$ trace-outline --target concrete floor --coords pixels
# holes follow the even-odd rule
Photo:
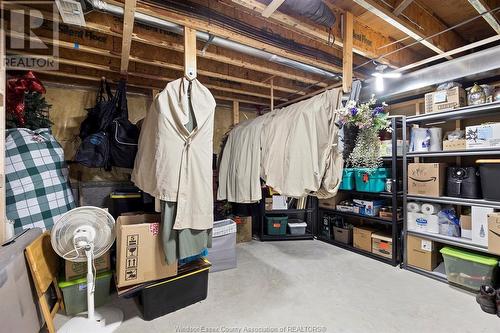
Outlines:
[[[450,287],[443,283],[397,268],[382,263],[319,241],[254,242],[238,245],[238,269],[209,274],[209,294],[206,300],[152,321],[143,321],[133,301],[117,299],[113,303],[124,310],[125,320],[117,332],[210,332],[251,332],[254,328],[253,332],[464,332],[500,332],[500,318],[482,312],[472,295]],[[60,325],[67,319],[59,314],[56,318],[56,325]],[[310,330],[299,331],[303,326],[309,326]]]

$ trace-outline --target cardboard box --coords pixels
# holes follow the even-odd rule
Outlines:
[[[318,205],[320,208],[335,209],[336,209],[337,204],[345,199],[348,195],[339,191],[335,196],[327,199],[319,199],[318,201]]]
[[[447,163],[408,163],[408,194],[413,195],[421,195],[439,197],[444,194],[446,179],[446,171]]]
[[[116,244],[117,257],[116,278],[118,287],[128,286],[169,277],[177,274],[177,262],[171,265],[167,265],[164,254],[160,231],[160,214],[138,214],[117,217],[116,226],[117,237]]]
[[[365,227],[354,227],[353,230],[353,246],[356,248],[370,252],[372,251],[372,235],[375,231],[376,230],[371,228]]]
[[[385,202],[385,200],[365,200],[353,199],[354,205],[359,208],[359,214],[369,216],[378,216],[380,208]]]
[[[439,219],[437,215],[432,215],[420,213],[408,212],[407,215],[407,220],[408,230],[438,234],[439,234]]]
[[[273,204],[273,199],[271,198],[265,198],[265,210],[270,210],[274,209],[272,208]]]
[[[333,227],[333,230],[334,240],[344,244],[351,245],[353,241],[353,231],[352,229],[348,229],[336,227]]]
[[[238,216],[234,218],[237,226],[237,230],[236,241],[237,243],[248,242],[252,240],[252,218],[251,216],[241,217]]]
[[[376,232],[371,235],[372,239],[372,253],[388,258],[392,258],[392,239],[390,235],[385,234]]]
[[[475,126],[467,126],[465,130],[466,136],[466,149],[488,149],[493,148],[500,147],[500,123],[492,123],[490,124],[486,124]]]
[[[500,213],[492,213],[488,215],[488,251],[495,254],[500,255]]]
[[[460,87],[456,87],[446,90],[442,90],[430,93],[425,94],[425,113],[439,112],[451,110],[460,107],[467,105],[466,94],[465,90]]]
[[[478,245],[488,246],[488,215],[494,212],[493,208],[476,206],[472,206],[471,212],[472,228],[472,242]]]
[[[434,270],[438,264],[438,253],[436,245],[433,241],[410,235],[407,235],[407,261],[408,265],[423,269],[430,271]]]
[[[87,272],[87,262],[72,262],[65,259],[65,277],[66,281],[77,279],[86,276]],[[110,259],[110,255],[109,251],[100,257],[95,259],[94,263],[97,273],[108,271],[111,269]]]
[[[393,213],[392,211],[388,211],[386,212],[380,211],[379,213],[379,217],[381,218],[388,219],[392,219]],[[401,219],[403,217],[401,213],[397,213],[397,219]]]
[[[443,143],[443,151],[449,151],[462,150],[466,150],[466,139],[458,139],[456,140],[451,140],[453,141],[448,140],[444,140]]]
[[[463,215],[463,213],[460,217],[461,237],[462,238],[472,239],[472,219],[471,215]]]

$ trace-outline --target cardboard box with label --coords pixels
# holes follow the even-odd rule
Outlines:
[[[337,227],[333,227],[333,230],[334,240],[344,244],[351,245],[353,241],[353,230],[351,229]]]
[[[354,227],[353,230],[353,246],[356,248],[366,251],[371,252],[372,250],[372,235],[375,231],[375,229],[366,227]]]
[[[425,94],[425,113],[439,112],[452,110],[459,107],[465,106],[467,105],[466,94],[465,90],[460,87],[454,87],[447,90],[442,90],[430,93]]]
[[[117,235],[116,244],[117,257],[116,278],[118,287],[128,286],[169,277],[177,274],[177,262],[167,266],[164,254],[160,231],[160,214],[139,214],[135,215],[123,215],[119,217],[116,222],[116,231]]]
[[[407,235],[407,261],[408,265],[423,269],[430,271],[434,270],[438,264],[438,253],[436,245],[433,241],[411,235]]]
[[[493,213],[494,209],[489,207],[472,206],[471,210],[472,230],[472,236],[471,238],[473,243],[479,245],[484,246],[488,246],[488,214]]]
[[[457,150],[461,151],[466,150],[466,139],[458,139],[456,140],[444,140],[443,143],[443,151],[457,151]]]
[[[500,255],[500,213],[492,213],[488,215],[488,251],[495,254]]]
[[[466,215],[462,214],[460,217],[461,239],[462,238],[472,239],[472,219],[471,215]]]
[[[420,195],[438,197],[444,194],[446,179],[446,171],[447,163],[408,163],[408,194],[413,195]]]
[[[237,215],[234,219],[236,223],[237,229],[236,241],[237,243],[248,242],[252,240],[252,217],[250,216],[241,217]]]
[[[500,123],[493,123],[489,124],[485,124],[476,126],[467,126],[465,130],[466,140],[466,149],[488,149],[500,147]]]
[[[77,279],[86,276],[87,272],[87,262],[74,262],[65,260],[65,277],[66,281]],[[111,270],[110,255],[109,251],[103,255],[98,258],[94,259],[94,265],[97,273],[100,273]]]
[[[390,235],[376,232],[371,235],[372,239],[372,253],[388,258],[392,258],[392,239]]]
[[[358,208],[358,213],[362,215],[371,216],[378,216],[380,208],[385,202],[385,200],[367,200],[353,199],[354,205],[354,206]]]

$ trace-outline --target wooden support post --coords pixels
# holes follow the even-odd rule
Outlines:
[[[353,14],[349,12],[345,12],[343,23],[343,43],[344,41],[343,50],[343,73],[342,84],[343,92],[346,93],[350,92],[352,87],[353,69]]]
[[[121,56],[121,61],[120,70],[122,74],[126,74],[128,70],[132,37],[134,22],[134,18],[136,6],[136,0],[126,0],[125,2],[123,24],[122,49]]]
[[[271,103],[270,108],[272,112],[274,109],[274,81],[272,77],[270,81],[271,86],[270,91],[270,97]]]
[[[238,124],[240,120],[239,107],[239,101],[237,100],[233,100],[233,125],[234,125]]]
[[[197,53],[196,44],[196,30],[188,27],[184,27],[184,72],[186,77],[190,79],[196,78],[197,74],[197,64],[196,57]]]

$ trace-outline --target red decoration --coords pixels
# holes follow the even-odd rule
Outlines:
[[[7,104],[6,102],[7,111],[14,115],[17,119],[20,126],[24,126],[25,122],[24,114],[25,110],[24,96],[26,92],[37,92],[41,94],[45,94],[46,90],[40,80],[36,78],[36,77],[32,71],[28,71],[23,77],[14,78],[7,80]]]

